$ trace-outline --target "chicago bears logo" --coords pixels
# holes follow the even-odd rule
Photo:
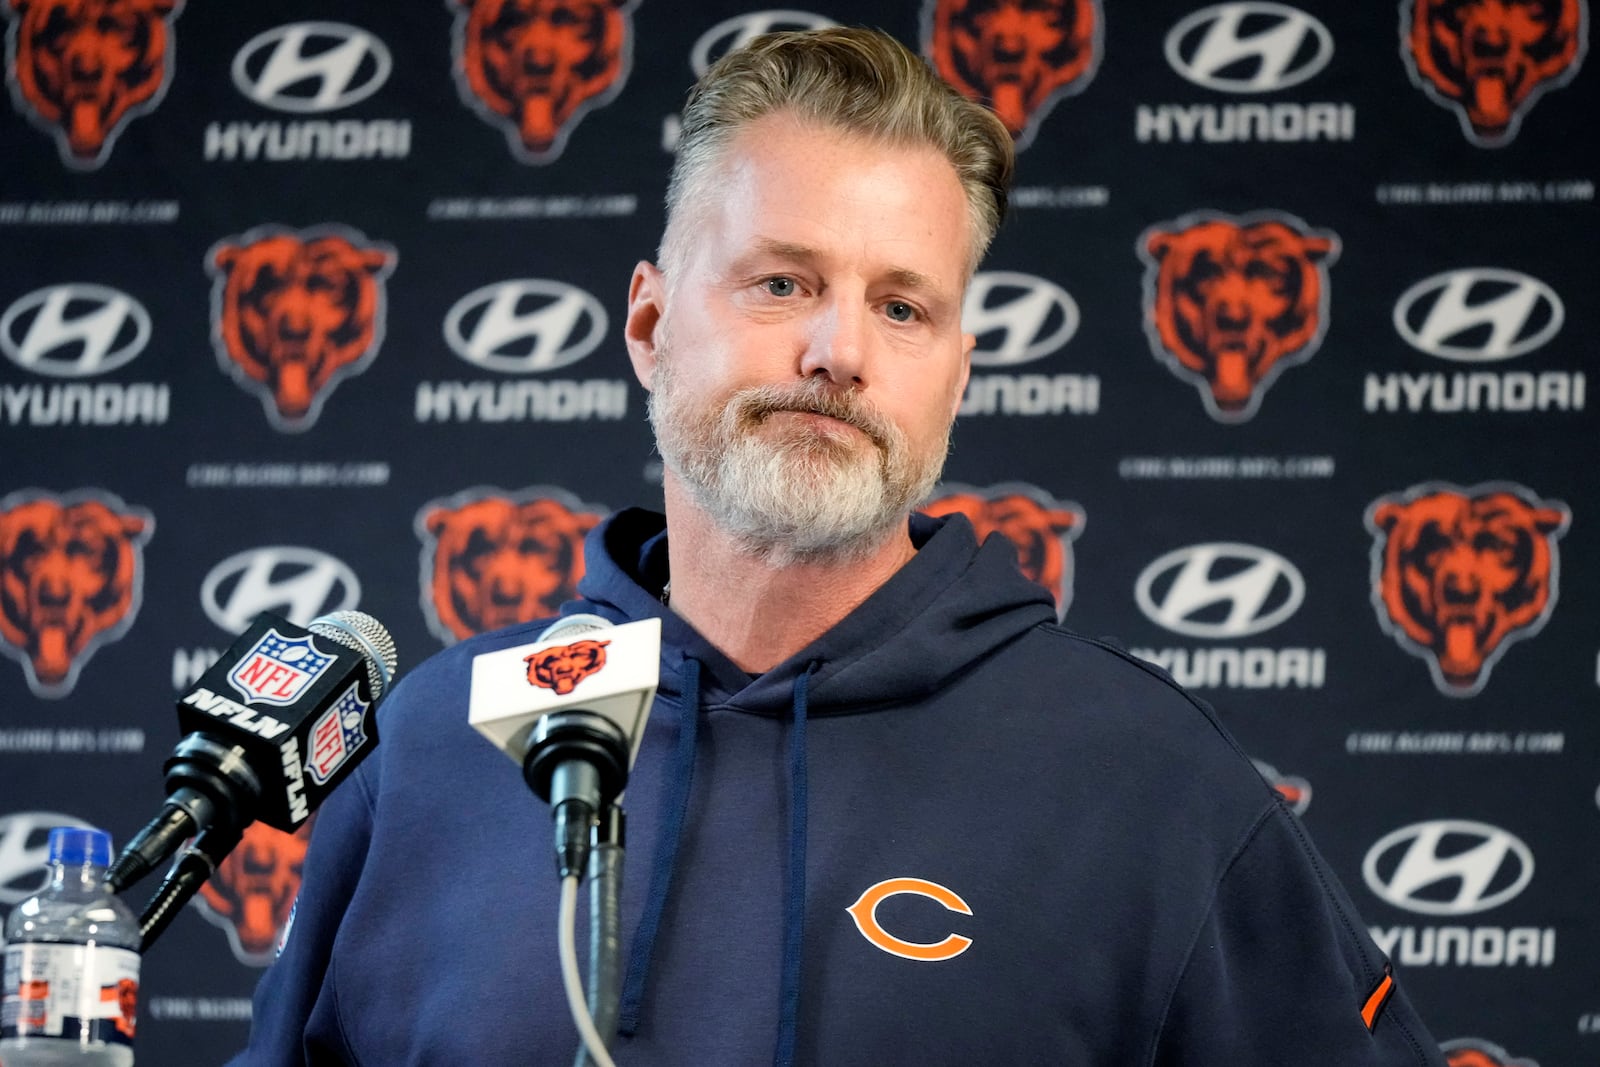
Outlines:
[[[1340,242],[1332,232],[1314,231],[1305,222],[1283,213],[1257,213],[1238,218],[1212,213],[1201,213],[1151,227],[1140,238],[1136,250],[1145,264],[1145,328],[1153,351],[1177,376],[1195,383],[1212,418],[1233,424],[1253,417],[1267,388],[1285,368],[1308,360],[1317,351],[1327,327],[1329,296],[1327,268],[1337,257]]]
[[[245,388],[259,395],[273,427],[286,432],[304,431],[315,423],[325,399],[337,382],[360,373],[374,360],[382,340],[385,316],[385,280],[398,258],[393,248],[338,226],[301,231],[264,227],[213,245],[205,262],[213,278],[213,342],[221,367]]]
[[[1538,1063],[1531,1059],[1513,1056],[1496,1044],[1476,1038],[1462,1038],[1442,1042],[1440,1047],[1448,1067],[1539,1067]]]
[[[113,1024],[118,1033],[130,1040],[136,1038],[139,984],[134,979],[122,978],[110,987],[101,987],[100,994],[102,1002],[112,1000],[116,1001],[118,1014],[113,1020]]]
[[[1444,485],[1427,485],[1375,500],[1366,511],[1366,523],[1375,538],[1372,554],[1372,598],[1381,626],[1409,651],[1428,660],[1437,687],[1448,696],[1471,696],[1482,690],[1491,669],[1512,642],[1537,633],[1550,616],[1557,598],[1559,561],[1555,543],[1570,523],[1570,509],[1561,501],[1544,501],[1519,485],[1488,485],[1466,490]]]
[[[181,8],[183,0],[9,0],[9,6],[13,11],[7,51],[8,80],[16,110],[55,136],[63,162],[76,169],[92,169],[103,165],[117,136],[131,119],[157,107],[171,79],[173,64],[172,20]]]
[[[605,649],[610,641],[583,640],[571,644],[547,648],[524,658],[527,668],[527,679],[530,685],[550,689],[563,696],[571,693],[580,682],[603,669],[606,663]]]
[[[941,77],[968,98],[990,105],[1011,132],[1020,150],[1030,144],[1042,119],[1060,98],[1080,92],[1091,82],[1100,60],[1103,19],[1098,0],[928,0],[923,10],[924,50]]]
[[[154,531],[154,518],[146,511],[128,506],[110,494],[91,489],[61,496],[28,489],[0,500],[0,649],[22,662],[30,688],[40,697],[58,698],[69,694],[83,665],[98,648],[121,637],[134,622],[142,597],[142,547]]]
[[[1007,484],[980,489],[945,484],[922,510],[933,517],[959,513],[970,520],[980,541],[995,533],[1007,538],[1016,547],[1022,574],[1046,587],[1056,600],[1058,617],[1064,616],[1071,602],[1073,583],[1072,541],[1081,534],[1086,520],[1084,510],[1072,502],[1060,502],[1032,486]]]
[[[974,944],[973,938],[952,932],[936,942],[915,942],[898,936],[883,925],[878,914],[881,905],[894,898],[907,896],[929,900],[951,912],[970,917],[974,911],[963,898],[948,887],[925,879],[910,877],[896,877],[881,881],[868,888],[846,909],[861,934],[870,944],[891,955],[917,962],[942,962],[959,956]]]
[[[1513,140],[1523,117],[1541,93],[1568,83],[1579,70],[1586,47],[1587,11],[1585,0],[1401,0],[1402,54],[1413,82],[1437,103],[1455,111],[1468,140],[1481,147],[1501,147]]]
[[[603,518],[604,509],[586,506],[559,489],[531,489],[515,495],[485,489],[468,491],[448,500],[431,502],[419,511],[415,525],[423,544],[421,568],[422,604],[433,632],[447,644],[476,634],[554,614],[562,603],[573,598],[583,574],[583,539]]]
[[[574,126],[587,113],[610,102],[621,90],[630,71],[633,33],[631,12],[638,0],[445,0],[457,9],[454,33],[454,72],[461,98],[488,121],[503,127],[513,154],[526,163],[544,164],[558,158]]]
[[[1312,790],[1310,783],[1302,777],[1282,774],[1273,766],[1261,760],[1252,758],[1252,763],[1257,771],[1280,796],[1296,815],[1304,814],[1311,800]]]
[[[298,893],[312,824],[308,822],[291,835],[257,821],[247,828],[240,843],[202,887],[196,901],[206,918],[227,932],[233,953],[240,962],[254,966],[267,966],[274,957],[280,929],[286,924]]]

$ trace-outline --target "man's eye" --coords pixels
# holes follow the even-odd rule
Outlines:
[[[899,301],[891,301],[885,307],[885,314],[892,320],[898,322],[910,322],[915,320],[917,316],[916,309],[910,304]]]
[[[794,279],[783,276],[777,276],[765,280],[763,284],[771,296],[786,297],[793,295],[796,291],[797,287]]]

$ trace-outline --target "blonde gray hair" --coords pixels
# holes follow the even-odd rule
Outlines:
[[[809,121],[895,145],[930,146],[942,153],[957,173],[968,202],[970,223],[968,273],[976,269],[1004,214],[1014,162],[1013,139],[997,116],[949,86],[915,53],[885,32],[864,28],[834,28],[766,34],[723,57],[706,72],[689,94],[667,196],[667,221],[658,259],[669,279],[684,262],[694,218],[712,192],[710,174],[737,132],[764,116],[781,111]]]

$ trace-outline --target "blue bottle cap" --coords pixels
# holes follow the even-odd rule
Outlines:
[[[112,843],[110,834],[100,829],[61,827],[50,830],[48,845],[50,862],[74,866],[89,864],[102,867],[110,866],[112,854]]]

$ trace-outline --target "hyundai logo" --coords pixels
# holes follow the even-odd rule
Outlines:
[[[1079,309],[1072,297],[1058,285],[1035,276],[1019,272],[994,271],[977,273],[969,284],[962,311],[962,329],[978,338],[971,361],[978,366],[1006,366],[1034,361],[1060,349],[1075,335],[1080,323]]]
[[[1136,579],[1135,596],[1139,608],[1150,620],[1171,631],[1188,636],[1209,639],[1236,639],[1264,632],[1291,617],[1303,602],[1305,585],[1301,574],[1288,560],[1266,549],[1239,543],[1209,543],[1189,546],[1166,553],[1146,567]]]
[[[1264,93],[1285,89],[1309,80],[1327,66],[1335,50],[1332,35],[1320,21],[1304,12],[1284,4],[1252,0],[1246,2],[1218,4],[1195,12],[1175,24],[1165,38],[1165,55],[1170,65],[1180,76],[1201,87],[1227,93]]]
[[[254,36],[236,53],[231,70],[233,82],[242,94],[259,104],[283,112],[307,114],[340,110],[370,97],[382,87],[393,70],[389,51],[377,37],[357,27],[335,22],[309,21],[283,25]]]
[[[1535,859],[1526,844],[1505,830],[1475,821],[1446,819],[1415,823],[1386,835],[1371,847],[1363,860],[1362,873],[1367,886],[1380,898],[1397,907],[1426,915],[1459,916],[1488,910],[1512,900],[1531,882]]]
[[[362,590],[354,572],[338,558],[314,549],[294,546],[266,546],[237,553],[214,566],[203,579],[200,595],[203,610],[216,625],[232,633],[242,633],[261,611],[274,611],[302,627],[325,613],[357,608]]]
[[[1396,329],[1408,344],[1429,355],[1462,362],[1490,362],[1514,358],[1535,350],[1555,336],[1564,321],[1564,306],[1554,290],[1540,280],[1515,271],[1493,268],[1474,268],[1444,272],[1425,279],[1408,288],[1397,301],[1392,318]]]
[[[448,312],[442,329],[446,343],[460,358],[486,369],[504,373],[537,373],[572,364],[590,354],[604,339],[608,324],[607,314],[597,298],[579,288],[559,281],[529,279],[506,281],[484,286],[459,299]]]
[[[38,289],[15,300],[0,317],[0,350],[13,362],[30,371],[53,377],[78,378],[104,374],[133,360],[144,350],[152,334],[150,315],[138,301],[116,289],[98,284],[72,283]]]

